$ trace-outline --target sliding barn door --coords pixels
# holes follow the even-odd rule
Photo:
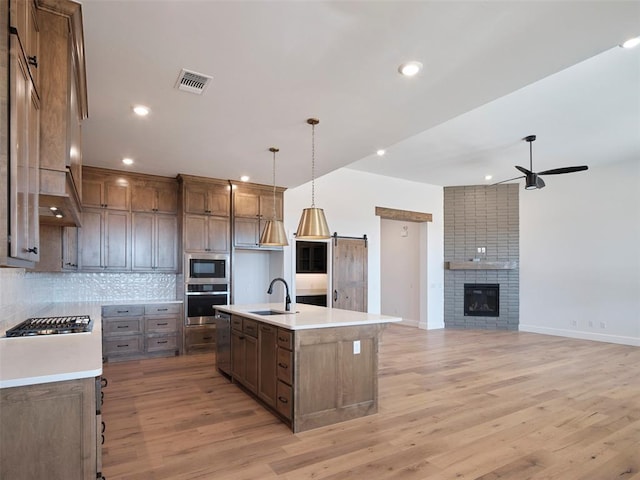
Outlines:
[[[367,294],[368,274],[367,241],[364,239],[342,238],[333,239],[333,262],[332,269],[333,275],[332,279],[333,289],[332,295],[334,308],[365,312],[367,311]]]

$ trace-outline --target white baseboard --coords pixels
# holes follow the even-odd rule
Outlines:
[[[565,329],[559,329],[553,328],[519,324],[519,331],[544,334],[565,337],[588,340],[612,343],[634,346],[640,346],[640,338],[616,335],[599,334],[599,333],[581,331]]]

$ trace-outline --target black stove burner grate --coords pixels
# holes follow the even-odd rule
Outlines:
[[[78,315],[76,316],[40,317],[34,318],[30,318],[6,331],[6,337],[30,336],[58,334],[79,333],[91,332],[93,324],[88,315]]]

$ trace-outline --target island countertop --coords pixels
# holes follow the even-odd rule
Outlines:
[[[298,303],[291,306],[291,312],[285,312],[283,303],[262,303],[260,304],[222,305],[214,307],[218,310],[239,315],[277,326],[292,330],[300,330],[363,325],[381,324],[401,322],[403,318],[397,317],[318,306]],[[269,310],[280,312],[275,315],[261,315],[253,312]]]

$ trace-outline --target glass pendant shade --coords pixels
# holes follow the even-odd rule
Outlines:
[[[323,209],[314,207],[303,209],[302,215],[298,227],[296,234],[296,239],[326,239],[330,237],[330,232]]]
[[[266,246],[288,246],[288,243],[283,222],[275,219],[273,220],[268,220],[265,225],[264,229],[260,238],[260,244]]]

